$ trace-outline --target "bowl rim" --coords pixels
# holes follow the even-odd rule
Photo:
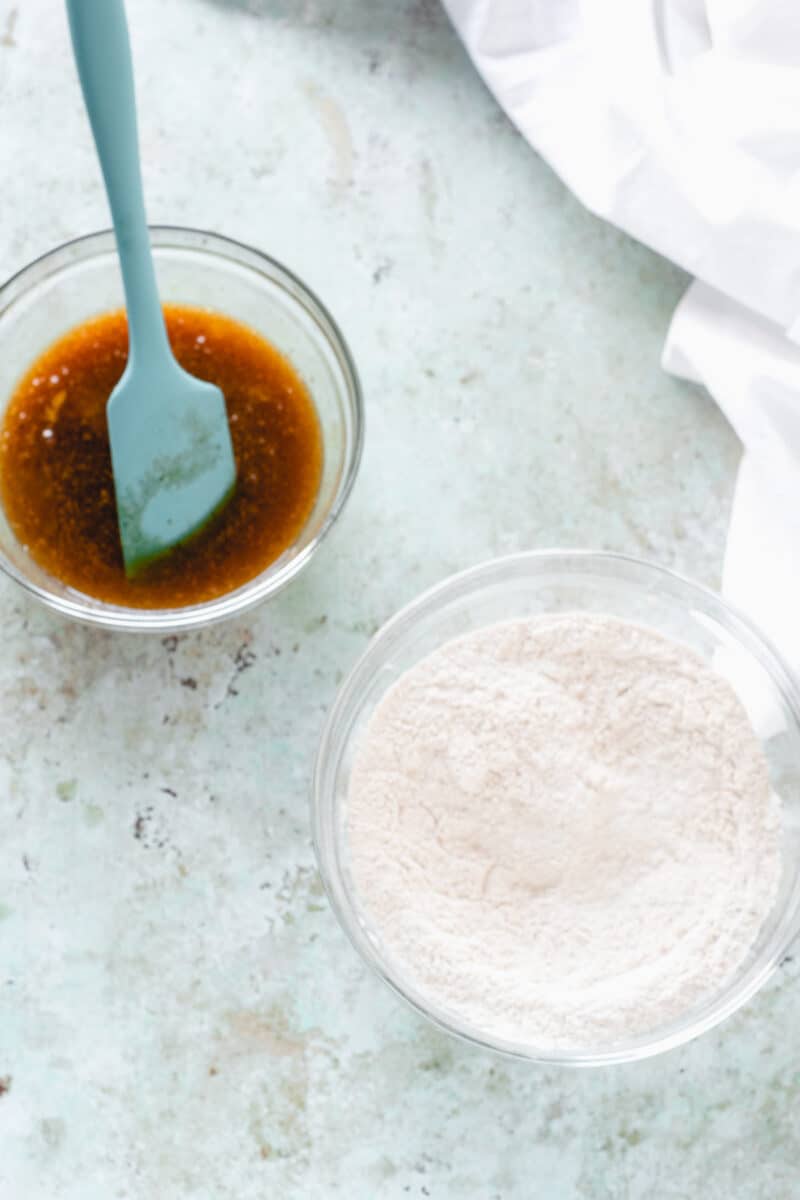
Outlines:
[[[312,320],[334,356],[341,371],[352,422],[352,437],[333,499],[316,534],[302,550],[285,560],[288,550],[259,574],[233,591],[207,601],[178,608],[147,609],[111,605],[87,595],[88,604],[76,590],[73,598],[57,595],[30,578],[0,551],[0,570],[48,608],[81,623],[122,632],[169,634],[204,627],[244,612],[283,589],[305,567],[329,533],[344,508],[355,483],[363,453],[365,418],[363,390],[353,355],[339,325],[313,289],[279,260],[250,244],[215,232],[179,225],[149,224],[152,249],[175,249],[222,258],[256,272],[261,271],[284,289]],[[106,228],[67,240],[37,256],[0,284],[0,319],[35,285],[86,260],[115,250],[114,229]],[[67,256],[74,251],[83,251],[71,259]],[[37,277],[23,287],[32,273]],[[53,269],[39,274],[50,263]]]
[[[488,1034],[459,1019],[427,1007],[421,992],[414,992],[377,952],[364,933],[343,881],[342,866],[333,836],[333,850],[327,855],[322,848],[328,840],[329,826],[338,816],[334,788],[350,733],[350,727],[335,752],[340,721],[370,676],[376,656],[398,641],[403,630],[409,629],[468,585],[478,585],[492,576],[517,569],[567,561],[574,567],[619,564],[669,579],[721,609],[739,643],[766,668],[800,730],[800,681],[771,641],[752,620],[713,589],[655,561],[628,554],[582,548],[554,547],[520,552],[488,559],[448,576],[420,593],[397,611],[374,634],[340,685],[323,727],[314,764],[310,792],[312,841],[320,875],[332,908],[343,931],[363,963],[413,1010],[448,1034],[472,1046],[505,1057],[548,1066],[583,1068],[620,1065],[641,1061],[677,1048],[712,1030],[747,1004],[774,974],[787,951],[800,932],[800,906],[795,885],[787,909],[796,906],[793,920],[758,971],[722,1004],[715,1006],[712,998],[699,1016],[689,1020],[679,1016],[668,1025],[606,1048],[589,1046],[574,1050],[543,1049]]]

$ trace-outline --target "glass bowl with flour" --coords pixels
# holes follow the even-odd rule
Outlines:
[[[366,962],[414,1007],[449,1031],[492,1049],[544,1062],[584,1066],[635,1060],[675,1047],[718,1024],[752,997],[771,974],[800,928],[800,696],[780,658],[751,625],[714,594],[659,566],[616,555],[554,551],[523,554],[487,563],[447,580],[408,606],[380,631],[341,688],[322,737],[314,778],[314,834],[323,879],[341,924]]]

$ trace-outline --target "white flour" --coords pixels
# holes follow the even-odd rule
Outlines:
[[[353,879],[367,921],[401,972],[440,1006],[481,1030],[543,1046],[603,1046],[662,1025],[694,1006],[725,982],[745,958],[774,902],[780,876],[779,812],[770,791],[765,758],[731,686],[688,649],[641,627],[599,616],[568,615],[493,625],[446,644],[399,679],[381,702],[357,747],[346,815]]]

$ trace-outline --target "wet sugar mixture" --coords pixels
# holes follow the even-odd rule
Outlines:
[[[255,577],[296,540],[314,506],[322,470],[322,439],[314,401],[291,363],[258,334],[226,316],[193,307],[166,306],[165,316],[171,344],[181,365],[191,373],[219,386],[225,395],[237,468],[237,485],[232,499],[200,534],[130,580],[125,577],[119,540],[105,411],[106,401],[127,362],[127,323],[123,312],[106,314],[86,322],[50,346],[29,369],[14,391],[0,430],[0,498],[14,535],[41,567],[76,590],[112,604],[145,608],[186,606],[226,594]]]

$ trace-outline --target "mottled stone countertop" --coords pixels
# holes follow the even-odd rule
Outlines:
[[[452,1041],[412,1014],[363,969],[329,911],[314,867],[307,808],[311,757],[336,687],[376,627],[414,594],[450,572],[501,552],[552,545],[595,546],[651,556],[716,585],[739,446],[708,397],[661,374],[658,357],[671,311],[686,282],[678,271],[585,213],[510,127],[478,79],[434,0],[137,0],[129,5],[141,101],[141,131],[151,220],[218,230],[273,252],[323,295],[345,330],[364,378],[369,430],[361,475],[342,522],[299,582],[245,618],[195,635],[151,640],[105,634],[62,622],[0,580],[0,1197],[4,1200],[327,1200],[618,1200],[794,1200],[800,1193],[800,984],[792,961],[754,1003],[718,1031],[667,1057],[627,1068],[573,1074],[505,1061]],[[63,7],[54,0],[0,0],[0,274],[6,276],[58,242],[109,223],[68,47]]]

